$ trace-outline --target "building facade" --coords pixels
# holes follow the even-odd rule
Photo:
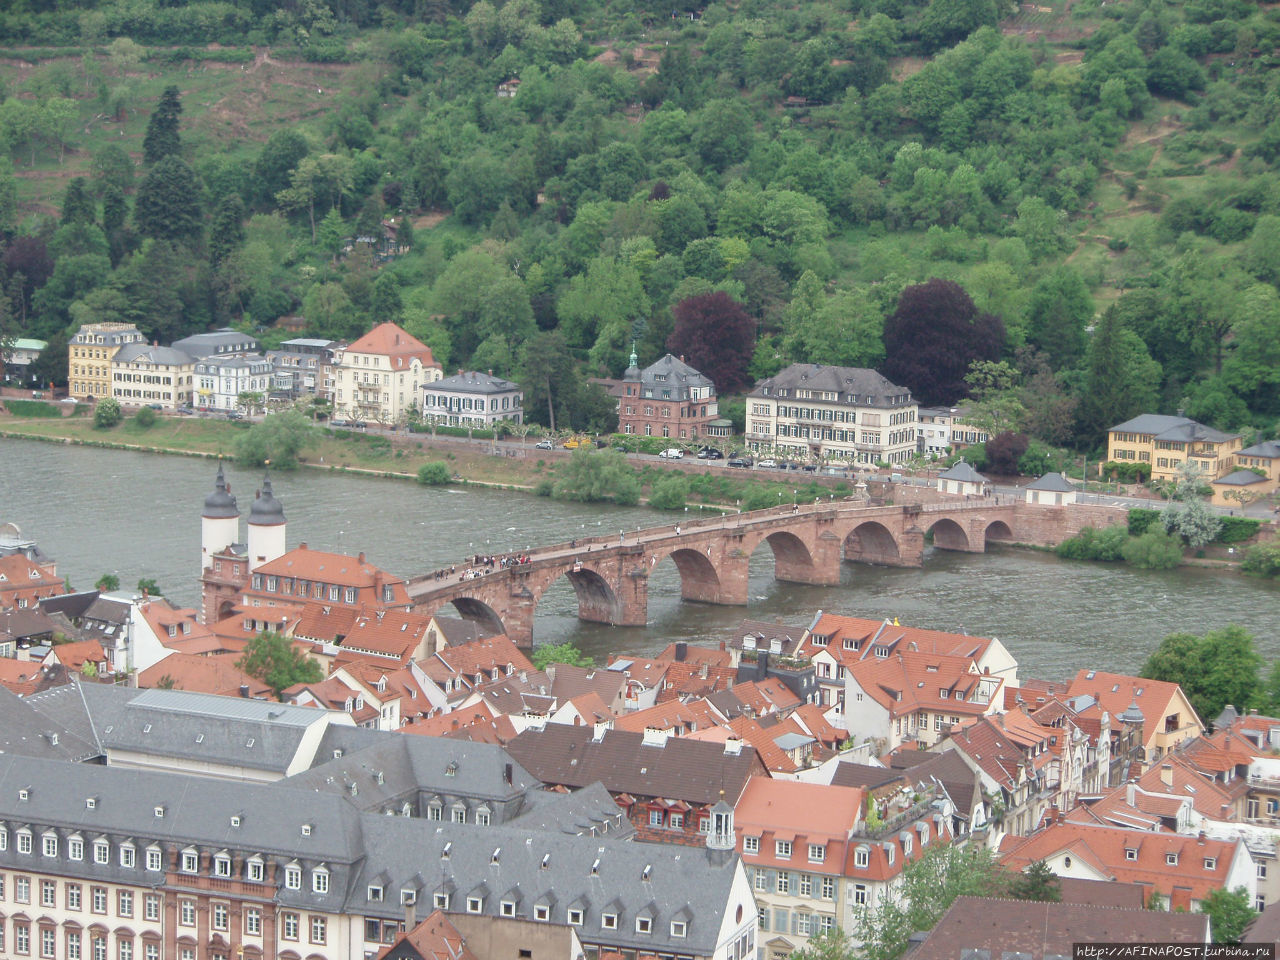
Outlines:
[[[231,357],[207,357],[196,362],[194,368],[194,394],[195,404],[198,408],[224,412],[237,410],[241,393],[260,394],[260,403],[266,399],[271,388],[274,367],[271,361],[263,357],[235,356]]]
[[[331,360],[335,341],[311,338],[297,338],[282,342],[279,350],[267,351],[266,355],[274,366],[271,388],[272,395],[284,399],[296,399],[300,397],[318,394],[323,383],[323,369]]]
[[[260,342],[251,335],[225,327],[217,330],[193,335],[173,342],[171,346],[197,359],[256,355],[260,353]]]
[[[31,366],[47,346],[47,341],[29,338],[16,338],[6,347],[0,350],[0,371],[3,375],[5,385],[11,384],[21,387],[37,387],[41,385],[34,381],[29,371]]]
[[[112,395],[112,377],[111,360],[124,345],[144,342],[144,336],[131,324],[119,323],[84,324],[69,341],[68,362],[68,376],[69,394],[74,397],[95,400]]]
[[[110,361],[111,377],[111,395],[121,403],[133,405],[158,405],[168,410],[192,404],[195,360],[188,354],[170,347],[153,346],[138,341],[121,347]]]
[[[719,417],[715,387],[711,380],[684,362],[669,353],[643,370],[638,369],[636,354],[632,351],[630,364],[617,390],[619,397],[619,431],[627,434],[693,440],[713,435],[709,428]]]
[[[333,408],[335,417],[397,425],[407,419],[409,412],[419,404],[422,385],[442,378],[442,371],[428,347],[392,323],[382,323],[348,346],[335,348]]]
[[[911,458],[917,451],[918,406],[907,388],[895,385],[874,370],[795,363],[773,377],[761,381],[747,398],[746,437],[748,447],[755,453],[775,453],[789,457],[867,464],[880,462],[901,463]]]
[[[989,434],[966,421],[966,407],[921,407],[919,411],[918,444],[919,452],[934,456],[943,456],[956,449],[987,442]]]
[[[425,421],[440,425],[481,428],[489,428],[499,421],[507,421],[519,424],[523,422],[523,392],[517,383],[493,376],[491,372],[460,371],[458,374],[429,382],[422,386],[422,415]]]
[[[1143,414],[1108,430],[1107,460],[1120,462],[1131,461],[1150,464],[1152,479],[1176,480],[1185,461],[1193,462],[1204,479],[1211,480],[1225,475],[1237,468],[1237,456],[1242,446],[1241,435],[1225,433],[1181,416]]]

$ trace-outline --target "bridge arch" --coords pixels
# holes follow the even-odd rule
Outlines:
[[[580,563],[576,563],[572,567],[550,580],[539,594],[539,599],[562,578],[567,580],[572,587],[577,600],[579,619],[592,622],[604,623],[612,625],[626,622],[622,601],[608,580],[597,571]]]
[[[774,563],[774,579],[782,581],[809,583],[814,582],[815,562],[809,545],[798,535],[787,530],[777,530],[767,533],[747,549],[748,558],[754,554],[762,543],[767,543],[773,555]]]
[[[933,543],[936,548],[950,550],[967,551],[971,548],[969,538],[963,527],[953,519],[942,517],[931,524],[926,529],[926,533],[933,532]]]
[[[460,618],[477,623],[488,635],[506,634],[507,630],[502,617],[494,608],[484,601],[474,597],[456,597],[446,603],[451,604]]]
[[[848,561],[897,565],[902,561],[898,543],[892,532],[884,525],[876,521],[865,521],[857,526],[846,536],[843,546],[843,558]]]
[[[1012,541],[1014,537],[1011,529],[1007,523],[1001,520],[996,520],[988,524],[985,531],[984,538],[986,542],[997,541]]]
[[[728,602],[723,593],[720,572],[704,550],[693,548],[678,548],[667,554],[673,563],[679,575],[681,583],[681,599],[687,601],[709,603],[723,603]],[[655,568],[661,563],[663,558],[659,557]]]

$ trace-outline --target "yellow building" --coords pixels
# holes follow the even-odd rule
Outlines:
[[[1107,460],[1120,462],[1133,461],[1151,464],[1151,479],[1176,479],[1184,462],[1191,460],[1197,464],[1203,478],[1213,480],[1235,470],[1242,441],[1239,434],[1228,434],[1184,417],[1149,414],[1143,414],[1108,430]]]
[[[68,375],[69,395],[76,398],[95,399],[112,396],[111,362],[118,351],[125,345],[144,341],[144,337],[132,324],[118,323],[83,324],[69,342],[68,357]]]
[[[123,404],[140,405],[159,405],[169,410],[182,405],[190,405],[192,401],[195,360],[185,352],[168,347],[152,346],[144,342],[128,344],[117,351],[111,362],[111,395]]]
[[[1214,481],[1214,503],[1226,506],[1239,506],[1274,493],[1280,488],[1280,441],[1266,441],[1237,452],[1235,460],[1236,471]]]

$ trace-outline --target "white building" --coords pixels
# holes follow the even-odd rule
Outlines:
[[[747,399],[746,440],[750,450],[760,454],[775,453],[789,457],[867,463],[908,461],[917,451],[918,406],[906,387],[895,385],[874,370],[809,364],[793,364],[773,377],[760,381]]]
[[[423,395],[422,412],[424,420],[441,425],[467,427],[488,428],[500,420],[523,423],[523,393],[518,384],[485,372],[463,371],[456,375],[425,383],[422,388]]]
[[[410,410],[419,406],[421,385],[443,378],[442,371],[428,347],[392,323],[383,323],[348,346],[334,348],[334,382],[333,405],[335,417],[356,420],[370,420],[385,424],[396,424],[406,419]]]
[[[194,387],[195,403],[199,408],[225,412],[237,410],[239,397],[244,393],[260,394],[264,402],[270,389],[274,367],[271,361],[263,357],[236,356],[232,357],[211,357],[200,360],[195,365],[195,380]]]

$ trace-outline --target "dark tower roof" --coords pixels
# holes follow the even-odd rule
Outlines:
[[[230,494],[228,486],[225,480],[222,464],[219,464],[214,491],[205,498],[202,517],[213,519],[240,517],[235,497]]]
[[[264,478],[262,489],[258,493],[250,509],[249,524],[264,526],[284,524],[285,518],[283,503],[273,496],[270,478],[267,474]]]

